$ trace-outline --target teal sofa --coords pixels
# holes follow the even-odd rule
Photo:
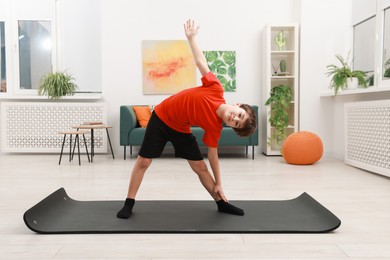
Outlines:
[[[130,148],[130,154],[132,154],[132,146],[141,146],[144,136],[145,132],[145,128],[141,128],[138,122],[134,111],[131,105],[124,105],[120,107],[120,145],[124,147],[124,159],[126,159],[126,147],[129,146]],[[245,137],[241,137],[235,134],[234,130],[228,126],[224,126],[222,130],[220,139],[219,140],[219,147],[226,146],[246,146],[246,155],[248,152],[248,146],[252,146],[252,159],[254,159],[254,147],[258,145],[258,127],[256,130],[251,136]],[[202,140],[204,134],[204,130],[199,127],[191,127],[192,132],[198,142],[199,146],[205,146]],[[258,117],[258,106],[252,106],[255,111],[257,119]]]

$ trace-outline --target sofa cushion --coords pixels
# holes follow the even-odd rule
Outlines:
[[[152,113],[149,106],[133,106],[133,110],[135,111],[137,119],[139,124],[142,128],[146,128],[147,125]]]

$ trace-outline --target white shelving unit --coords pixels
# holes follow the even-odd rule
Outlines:
[[[270,126],[269,117],[270,106],[264,106],[265,102],[269,98],[272,87],[280,85],[287,85],[292,89],[293,97],[289,111],[289,125],[286,129],[287,136],[299,130],[298,122],[299,94],[299,26],[296,24],[291,24],[287,25],[267,25],[264,30],[263,53],[263,73],[262,96],[262,152],[266,155],[280,155],[280,147],[274,142],[270,140],[272,133],[275,130]],[[283,35],[286,39],[286,45],[281,49],[275,44],[275,37],[282,31]],[[286,72],[281,74],[280,67],[280,60],[286,60]]]

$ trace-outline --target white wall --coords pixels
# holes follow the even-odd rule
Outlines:
[[[300,111],[300,129],[312,131],[318,133],[324,142],[324,149],[325,153],[334,157],[342,159],[344,155],[344,104],[348,102],[362,101],[384,99],[390,99],[390,92],[357,94],[332,97],[321,97],[321,92],[327,91],[330,80],[325,74],[327,65],[337,62],[334,54],[339,54],[346,56],[351,49],[353,44],[352,37],[352,24],[356,22],[353,18],[352,14],[361,16],[363,12],[359,12],[352,6],[356,4],[351,0],[330,0],[326,1],[316,0],[301,0],[301,40]]]
[[[338,123],[334,121],[334,115],[342,112],[342,110],[337,111],[334,105],[334,99],[330,98],[324,98],[319,95],[327,89],[329,85],[329,79],[325,74],[327,65],[335,62],[335,54],[340,54],[344,55],[352,47],[351,9],[351,0],[330,0],[326,1],[316,0],[301,0],[301,34],[300,85],[300,130],[312,131],[318,134],[321,138],[324,144],[324,150],[326,154],[334,154],[333,144],[335,137],[343,134],[343,132],[336,132],[334,128]]]
[[[376,7],[377,1],[375,0],[354,0],[352,7],[352,24],[354,25],[361,22],[366,19],[370,18],[370,17],[375,15],[377,6]]]
[[[226,102],[231,103],[237,101],[252,104],[260,104],[262,59],[261,54],[261,42],[262,30],[267,23],[287,23],[296,22],[296,1],[288,0],[266,1],[240,0],[203,0],[193,1],[171,0],[146,0],[140,1],[114,0],[102,0],[102,74],[103,96],[108,105],[109,123],[114,125],[113,140],[117,150],[124,151],[119,146],[119,105],[134,104],[157,104],[167,97],[166,95],[142,95],[142,77],[141,44],[142,40],[160,40],[185,39],[183,24],[187,18],[193,18],[200,23],[199,43],[202,50],[235,50],[237,57],[237,92],[225,94]]]
[[[101,26],[100,0],[63,0],[57,2],[58,27],[62,29],[57,35],[59,41],[57,44],[59,53],[57,62],[58,70],[69,72],[74,77],[77,84],[79,92],[102,92],[101,79],[101,55],[99,55],[101,50]]]

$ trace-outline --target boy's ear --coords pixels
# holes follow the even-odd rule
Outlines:
[[[242,103],[238,103],[236,102],[232,105],[234,106],[238,106],[238,108],[241,104]]]

